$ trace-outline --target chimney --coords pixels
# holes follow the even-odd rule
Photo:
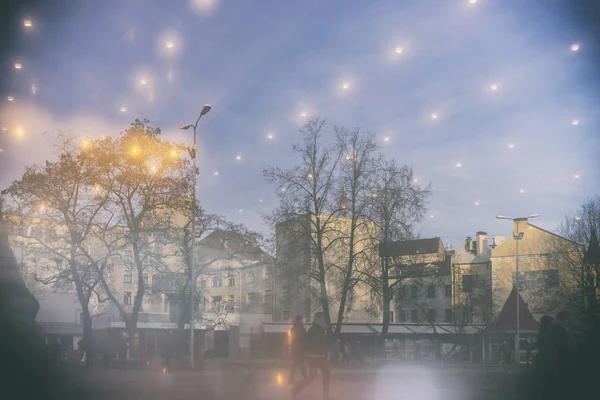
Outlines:
[[[478,256],[482,255],[483,253],[487,251],[488,247],[488,238],[487,233],[482,231],[478,231],[476,234],[476,244],[477,242],[476,249],[477,253],[475,254]]]
[[[465,250],[467,251],[471,251],[471,245],[472,239],[471,237],[467,237],[465,241]]]

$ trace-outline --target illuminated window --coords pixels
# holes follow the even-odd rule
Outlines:
[[[125,291],[123,294],[123,304],[126,305],[131,305],[132,303],[132,295],[131,291]]]

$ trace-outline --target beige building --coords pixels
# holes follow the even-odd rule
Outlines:
[[[316,217],[303,216],[276,225],[276,244],[278,300],[275,310],[274,321],[291,321],[297,314],[302,316],[309,321],[312,314],[322,308],[318,299],[320,292],[319,280],[317,276],[316,259],[313,249],[318,238],[315,232]],[[349,239],[351,219],[343,216],[320,215],[321,221],[327,221],[323,234],[324,260],[326,267],[325,283],[330,303],[330,311],[332,322],[337,319],[341,294],[341,287],[339,283],[343,281],[342,271],[346,269],[349,258]],[[381,319],[369,309],[369,290],[364,284],[359,282],[354,287],[348,300],[349,310],[346,314],[346,322],[375,322]],[[368,252],[376,252],[377,226],[373,223],[360,220],[355,232],[355,253]],[[367,268],[367,263],[364,256],[359,255],[355,260],[354,271],[358,272]]]
[[[518,240],[519,254],[518,258],[519,268],[519,293],[534,317],[538,320],[545,314],[552,314],[556,312],[547,300],[548,293],[557,288],[562,280],[566,278],[561,272],[558,267],[549,265],[548,260],[549,245],[552,240],[567,240],[555,234],[529,223],[527,219],[513,225],[514,235],[509,237],[506,241],[493,249],[491,253],[494,318],[498,315],[516,282],[516,267],[517,259],[516,255],[517,241],[514,236],[522,233],[522,239]]]

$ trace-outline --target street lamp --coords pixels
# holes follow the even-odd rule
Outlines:
[[[190,268],[190,364],[193,369],[194,365],[194,323],[193,319],[194,315],[194,294],[195,286],[193,269],[195,261],[195,248],[196,226],[196,211],[195,207],[196,203],[196,192],[195,188],[196,184],[197,166],[196,154],[197,150],[197,126],[201,118],[211,110],[211,106],[209,104],[205,104],[200,113],[195,123],[181,126],[181,130],[188,130],[193,127],[193,148],[188,147],[188,152],[193,160],[193,198],[191,207],[192,211],[192,237],[190,263],[189,270]]]
[[[517,364],[520,362],[520,318],[519,295],[519,241],[522,240],[524,233],[519,231],[519,223],[539,216],[539,214],[538,213],[523,217],[513,218],[500,215],[495,216],[498,219],[512,220],[516,225],[516,233],[513,231],[513,239],[515,240],[516,246],[515,258],[516,262],[515,288],[516,294],[516,335],[515,356],[515,360]]]

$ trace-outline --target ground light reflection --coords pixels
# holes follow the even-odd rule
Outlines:
[[[378,370],[375,380],[373,398],[379,400],[394,400],[398,399],[409,400],[441,400],[436,387],[435,375],[425,367],[417,366],[412,366],[404,372],[397,372],[397,367],[386,366]],[[390,379],[394,374],[401,374],[410,375],[411,379],[402,379],[401,384],[395,379]]]

